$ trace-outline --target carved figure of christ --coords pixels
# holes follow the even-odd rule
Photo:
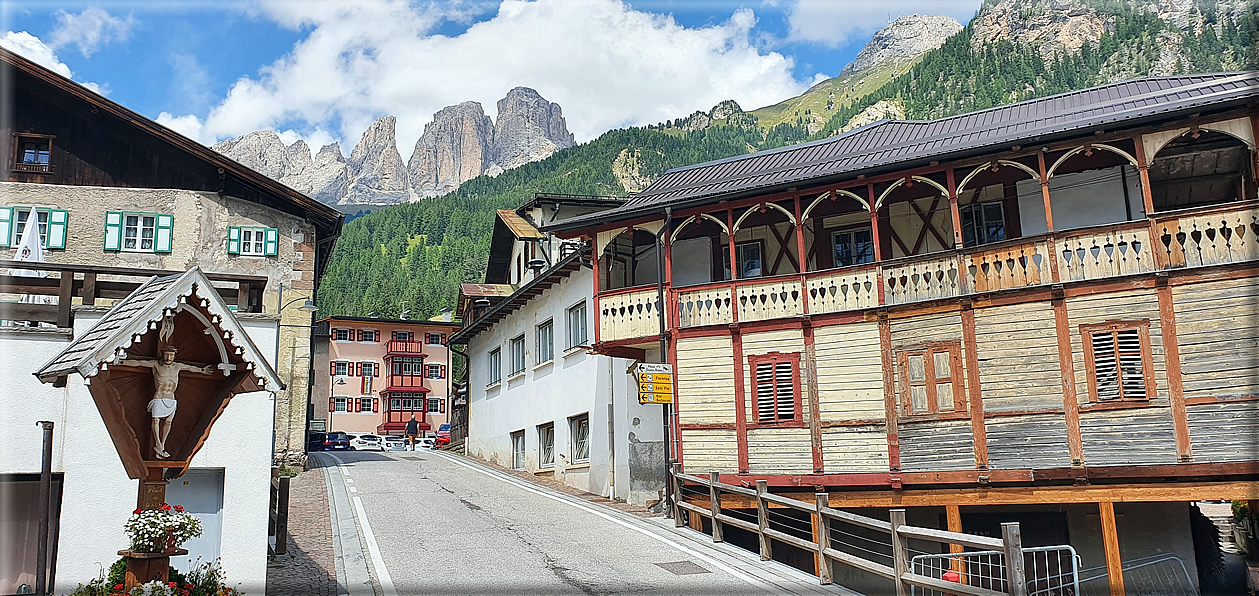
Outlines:
[[[208,375],[214,374],[216,368],[212,365],[202,366],[192,365],[175,361],[176,348],[170,347],[162,348],[159,360],[145,359],[126,359],[120,365],[152,369],[155,389],[154,397],[150,401],[147,408],[152,417],[152,432],[155,453],[158,459],[167,459],[170,455],[165,449],[165,443],[170,431],[177,406],[175,395],[179,381],[179,374],[184,371]]]

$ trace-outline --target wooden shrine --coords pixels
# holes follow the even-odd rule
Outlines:
[[[139,481],[137,509],[156,509],[163,506],[167,482],[182,475],[211,432],[213,426],[235,394],[280,389],[282,384],[200,268],[181,274],[151,279],[118,303],[91,328],[35,373],[43,382],[64,383],[71,373],[83,376],[128,476]],[[170,555],[187,553],[136,553],[120,551],[128,560],[126,588],[155,579],[167,580]]]

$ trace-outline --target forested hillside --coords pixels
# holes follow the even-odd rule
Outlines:
[[[482,280],[494,210],[517,207],[536,192],[617,195],[650,182],[668,169],[799,142],[807,138],[807,127],[784,123],[766,131],[758,127],[754,115],[740,111],[728,116],[715,110],[660,125],[611,131],[592,141],[557,152],[548,158],[492,177],[484,176],[467,181],[454,194],[388,207],[347,223],[319,292],[320,315],[397,316],[406,310],[411,318],[425,318],[454,303],[460,283]],[[879,100],[902,105],[907,118],[931,119],[1151,74],[1210,72],[1259,68],[1259,0],[1197,0],[1191,11],[1164,15],[1154,0],[1073,0],[1082,9],[1065,18],[1057,0],[988,0],[973,21],[898,77],[839,108],[814,138],[832,134]],[[1063,19],[1082,18],[1105,24],[1105,33],[1072,49],[1058,50],[1051,44],[1062,38],[1051,28],[1064,26]],[[1019,23],[1021,28],[993,32],[992,23]]]
[[[345,226],[318,294],[321,315],[365,316],[374,312],[386,317],[396,317],[406,310],[410,318],[426,318],[455,303],[460,282],[481,281],[488,256],[489,240],[495,209],[515,208],[538,192],[619,196],[626,193],[610,165],[624,151],[635,154],[636,176],[654,179],[668,169],[801,141],[806,135],[805,129],[779,125],[767,135],[755,127],[724,125],[681,134],[644,128],[613,130],[588,143],[562,150],[542,161],[527,164],[494,177],[482,176],[465,182],[458,191],[444,196],[390,207],[356,218]]]

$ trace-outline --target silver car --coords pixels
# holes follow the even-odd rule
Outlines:
[[[391,451],[401,451],[406,449],[406,443],[405,438],[396,436],[388,436],[384,438],[384,450]]]

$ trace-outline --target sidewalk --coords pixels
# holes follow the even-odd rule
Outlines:
[[[289,533],[286,555],[277,555],[268,564],[266,594],[273,596],[337,596],[338,590],[334,560],[334,551],[327,490],[322,467],[312,467],[292,479],[290,486]]]

